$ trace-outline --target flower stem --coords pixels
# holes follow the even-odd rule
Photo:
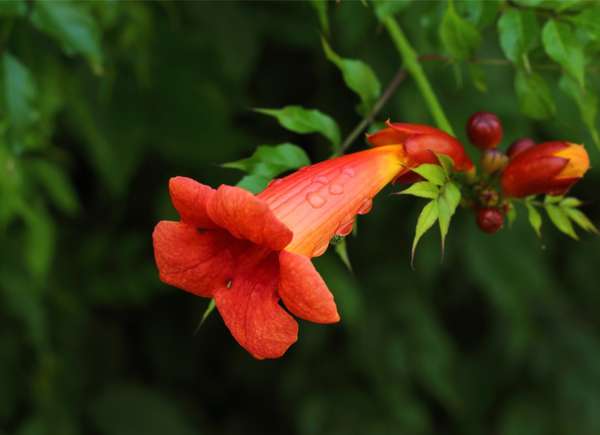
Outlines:
[[[408,41],[400,27],[393,17],[388,16],[382,21],[387,29],[393,42],[403,59],[405,67],[415,80],[418,87],[438,127],[450,134],[454,135],[453,130],[442,108],[420,63],[417,55],[415,51]]]

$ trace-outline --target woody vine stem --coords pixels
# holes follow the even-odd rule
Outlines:
[[[388,16],[382,21],[402,58],[406,69],[414,79],[438,127],[453,136],[455,135],[453,130],[420,63],[417,54],[407,39],[399,25],[393,18]]]

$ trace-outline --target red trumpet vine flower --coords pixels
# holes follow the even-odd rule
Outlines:
[[[155,257],[161,281],[200,296],[214,298],[218,310],[235,339],[256,358],[278,358],[297,340],[298,324],[288,312],[300,318],[317,323],[333,323],[340,319],[333,296],[311,262],[311,257],[323,255],[334,235],[345,236],[351,232],[356,215],[367,213],[371,209],[373,196],[397,176],[406,173],[422,159],[433,162],[429,149],[444,153],[449,150],[455,161],[464,164],[445,135],[440,140],[438,130],[430,129],[420,145],[413,135],[405,134],[402,141],[396,133],[394,143],[347,155],[302,168],[284,178],[275,180],[262,192],[255,196],[241,188],[222,185],[216,190],[185,177],[172,178],[169,184],[171,199],[180,216],[180,222],[160,221],[153,232]],[[426,126],[413,126],[420,131]],[[412,127],[403,123],[405,130]],[[280,299],[287,311],[279,304]]]
[[[403,144],[407,159],[406,167],[413,168],[424,163],[439,163],[435,154],[445,154],[453,159],[456,171],[470,171],[474,169],[473,163],[466,153],[461,143],[454,137],[436,128],[426,125],[399,123],[394,123],[386,121],[387,128],[367,136],[368,142],[375,147],[396,144]],[[404,183],[411,183],[422,179],[419,175],[413,172],[408,172],[399,176],[393,181]]]
[[[554,141],[535,145],[517,154],[512,158],[502,174],[501,183],[504,194],[510,197],[522,197],[540,194],[562,195],[568,191],[585,173],[589,168],[589,157],[584,147],[580,145],[561,141]]]

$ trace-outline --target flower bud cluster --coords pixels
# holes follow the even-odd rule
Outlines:
[[[506,212],[509,208],[510,198],[520,198],[538,194],[563,195],[581,178],[589,168],[589,157],[583,145],[562,141],[556,141],[537,143],[531,138],[521,138],[513,142],[505,152],[498,149],[503,136],[503,129],[501,121],[495,114],[487,112],[477,112],[470,117],[467,123],[467,135],[471,143],[481,151],[480,164],[483,176],[474,189],[475,197],[473,204],[478,226],[487,233],[493,233],[502,228]],[[494,182],[499,182],[499,190],[495,187]]]

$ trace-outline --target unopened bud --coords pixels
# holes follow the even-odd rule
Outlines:
[[[509,147],[507,151],[507,156],[511,159],[522,152],[534,146],[535,142],[533,139],[525,137],[517,140],[512,143]]]
[[[477,211],[477,217],[476,215],[477,224],[481,230],[489,234],[495,233],[503,227],[504,221],[504,214],[500,209],[496,208],[482,208]]]
[[[488,149],[483,152],[481,158],[481,166],[484,173],[491,174],[502,171],[506,166],[509,160],[507,156],[502,152],[496,149]]]
[[[502,138],[503,132],[501,121],[495,114],[487,112],[477,112],[470,117],[467,123],[467,134],[471,143],[481,150],[495,148],[500,142]]]

